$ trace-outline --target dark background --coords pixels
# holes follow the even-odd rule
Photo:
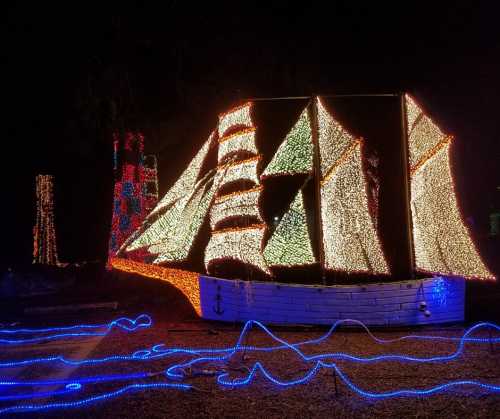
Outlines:
[[[209,6],[166,0],[161,7],[93,6],[88,3],[58,5],[19,3],[10,4],[5,15],[2,55],[6,64],[1,88],[6,126],[2,141],[2,265],[30,263],[35,206],[34,177],[41,172],[55,174],[56,228],[60,260],[73,261],[104,259],[108,242],[112,196],[112,130],[117,129],[141,129],[146,135],[146,151],[158,153],[160,192],[165,192],[209,134],[218,113],[248,97],[409,91],[416,96],[442,128],[457,138],[451,150],[459,202],[485,260],[498,276],[500,247],[497,239],[488,236],[489,213],[500,210],[500,132],[498,99],[500,92],[498,14],[493,2],[453,2],[442,4],[421,2],[366,6],[359,2],[336,2],[327,8],[321,3],[266,2],[266,6],[220,2]]]

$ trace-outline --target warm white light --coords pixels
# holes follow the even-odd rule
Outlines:
[[[321,185],[321,218],[322,224],[325,265],[326,269],[348,272],[359,272],[377,274],[388,274],[389,270],[381,246],[374,223],[369,211],[367,193],[367,185],[362,165],[361,140],[357,140],[345,131],[340,124],[333,119],[318,99],[318,116],[321,169],[324,176]]]
[[[320,98],[317,98],[318,128],[318,138],[320,157],[320,165],[322,178],[326,176],[328,171],[347,150],[356,139],[344,129],[328,112],[324,106]]]
[[[458,206],[451,172],[449,151],[452,138],[443,134],[430,118],[426,116],[415,101],[407,94],[406,99],[409,150],[410,158],[411,204],[416,269],[426,272],[482,278],[495,278],[482,261],[463,222]]]
[[[176,225],[173,231],[165,240],[158,244],[150,246],[148,250],[154,254],[158,254],[158,257],[152,262],[155,264],[174,261],[181,261],[186,260],[206,216],[209,207],[213,200],[213,198],[218,186],[214,181],[210,188],[204,187],[200,187],[193,195],[184,208]]]
[[[259,221],[263,221],[259,206],[259,198],[262,191],[262,187],[258,187],[246,191],[242,191],[222,196],[217,198],[211,209],[210,216],[210,220],[211,228],[214,229],[221,223],[229,219],[233,219],[241,217],[251,217]]]
[[[253,158],[223,165],[218,167],[217,172],[217,177],[222,178],[220,187],[230,183],[245,180],[250,181],[257,185],[261,182],[257,174],[257,167],[261,157],[259,156]]]
[[[218,161],[219,163],[223,162],[226,157],[238,152],[242,152],[243,151],[254,155],[258,154],[256,145],[255,140],[255,128],[251,128],[236,133],[226,137],[219,139]]]
[[[247,228],[243,228],[229,229],[213,232],[209,242],[205,251],[205,265],[208,273],[212,263],[216,261],[222,261],[226,259],[237,260],[255,267],[268,274],[270,274],[262,254],[262,246],[263,236],[266,229],[266,225],[255,225]]]
[[[201,169],[206,157],[211,144],[215,136],[215,132],[212,132],[208,139],[175,183],[168,191],[158,203],[146,220],[150,219],[152,215],[156,214],[161,210],[167,207],[175,201],[193,190],[200,174]]]
[[[250,102],[243,105],[233,109],[219,116],[219,120],[218,131],[219,137],[223,137],[229,129],[237,126],[249,128],[253,126],[250,112],[251,108],[251,104]]]

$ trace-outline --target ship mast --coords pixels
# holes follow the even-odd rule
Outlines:
[[[408,137],[408,129],[406,115],[407,113],[405,95],[404,93],[400,93],[401,132],[401,162],[403,171],[405,190],[405,206],[407,235],[407,248],[409,271],[410,279],[415,279],[415,260],[413,240],[413,233],[411,209],[410,172],[408,153],[409,148]]]
[[[326,285],[326,278],[324,258],[323,235],[323,231],[321,219],[321,184],[320,186],[321,179],[320,158],[318,134],[318,116],[316,98],[312,97],[309,104],[309,108],[311,125],[311,131],[312,135],[314,163],[313,176],[315,184],[315,206],[316,210],[315,213],[316,231],[318,235],[318,252],[321,274],[322,283]]]

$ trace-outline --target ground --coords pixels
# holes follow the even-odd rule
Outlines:
[[[226,369],[232,377],[242,376],[256,361],[260,361],[272,374],[283,380],[295,379],[309,371],[308,365],[289,351],[279,351],[267,354],[252,352],[236,357],[228,364],[221,363],[203,364],[202,368],[186,372],[193,375],[183,381],[193,385],[193,390],[162,389],[137,392],[82,408],[19,414],[19,416],[42,418],[68,417],[77,418],[136,418],[239,417],[249,418],[318,417],[469,417],[500,417],[500,394],[489,394],[484,390],[468,386],[423,398],[403,397],[381,400],[371,400],[357,395],[337,379],[337,392],[335,386],[335,378],[331,370],[323,370],[308,383],[284,389],[259,377],[248,386],[240,388],[223,388],[216,384],[216,378],[211,374],[220,369]],[[218,347],[234,345],[239,335],[242,325],[225,325],[194,320],[186,322],[173,321],[163,312],[154,313],[154,326],[129,333],[116,329],[103,338],[77,338],[70,340],[31,345],[22,348],[11,346],[1,351],[0,360],[22,359],[59,353],[75,358],[96,358],[114,354],[127,354],[162,343],[169,347]],[[500,351],[497,345],[467,343],[463,354],[455,360],[444,363],[416,364],[389,362],[370,364],[356,364],[350,361],[339,361],[338,365],[356,385],[368,391],[379,392],[399,388],[427,388],[449,380],[472,379],[500,385]],[[321,344],[304,347],[306,354],[340,351],[362,356],[386,353],[402,353],[418,356],[443,355],[453,353],[457,346],[456,342],[446,342],[413,340],[381,345],[374,342],[364,331],[343,329]],[[72,368],[57,366],[40,366],[1,370],[3,378],[30,379],[60,379],[95,375],[132,373],[146,371],[159,374],[145,379],[137,379],[132,382],[167,382],[163,372],[170,364],[190,358],[183,355],[152,361],[119,362],[103,365]],[[412,333],[457,336],[463,334],[464,326],[430,327],[415,330],[375,330],[377,337],[392,338]],[[67,317],[53,317],[51,323],[58,324],[95,323],[106,322],[121,315],[135,316],[138,312],[106,312]],[[307,328],[273,328],[280,337],[293,343],[322,335],[326,330]],[[76,396],[58,396],[59,400],[70,400],[113,390],[132,381],[116,383],[89,384]],[[247,345],[273,345],[271,339],[254,327],[248,336]],[[56,399],[45,398],[22,403],[50,403]],[[36,325],[36,319],[31,319],[30,325]],[[39,387],[29,391],[42,391]],[[44,318],[44,325],[51,319]],[[0,407],[12,404],[4,402]],[[482,336],[489,337],[485,331]]]

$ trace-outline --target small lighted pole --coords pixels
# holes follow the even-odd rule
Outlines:
[[[33,263],[52,265],[57,265],[58,261],[54,220],[53,182],[53,175],[38,175],[36,178],[36,190],[37,204],[36,223],[33,230],[34,235],[33,254]]]

